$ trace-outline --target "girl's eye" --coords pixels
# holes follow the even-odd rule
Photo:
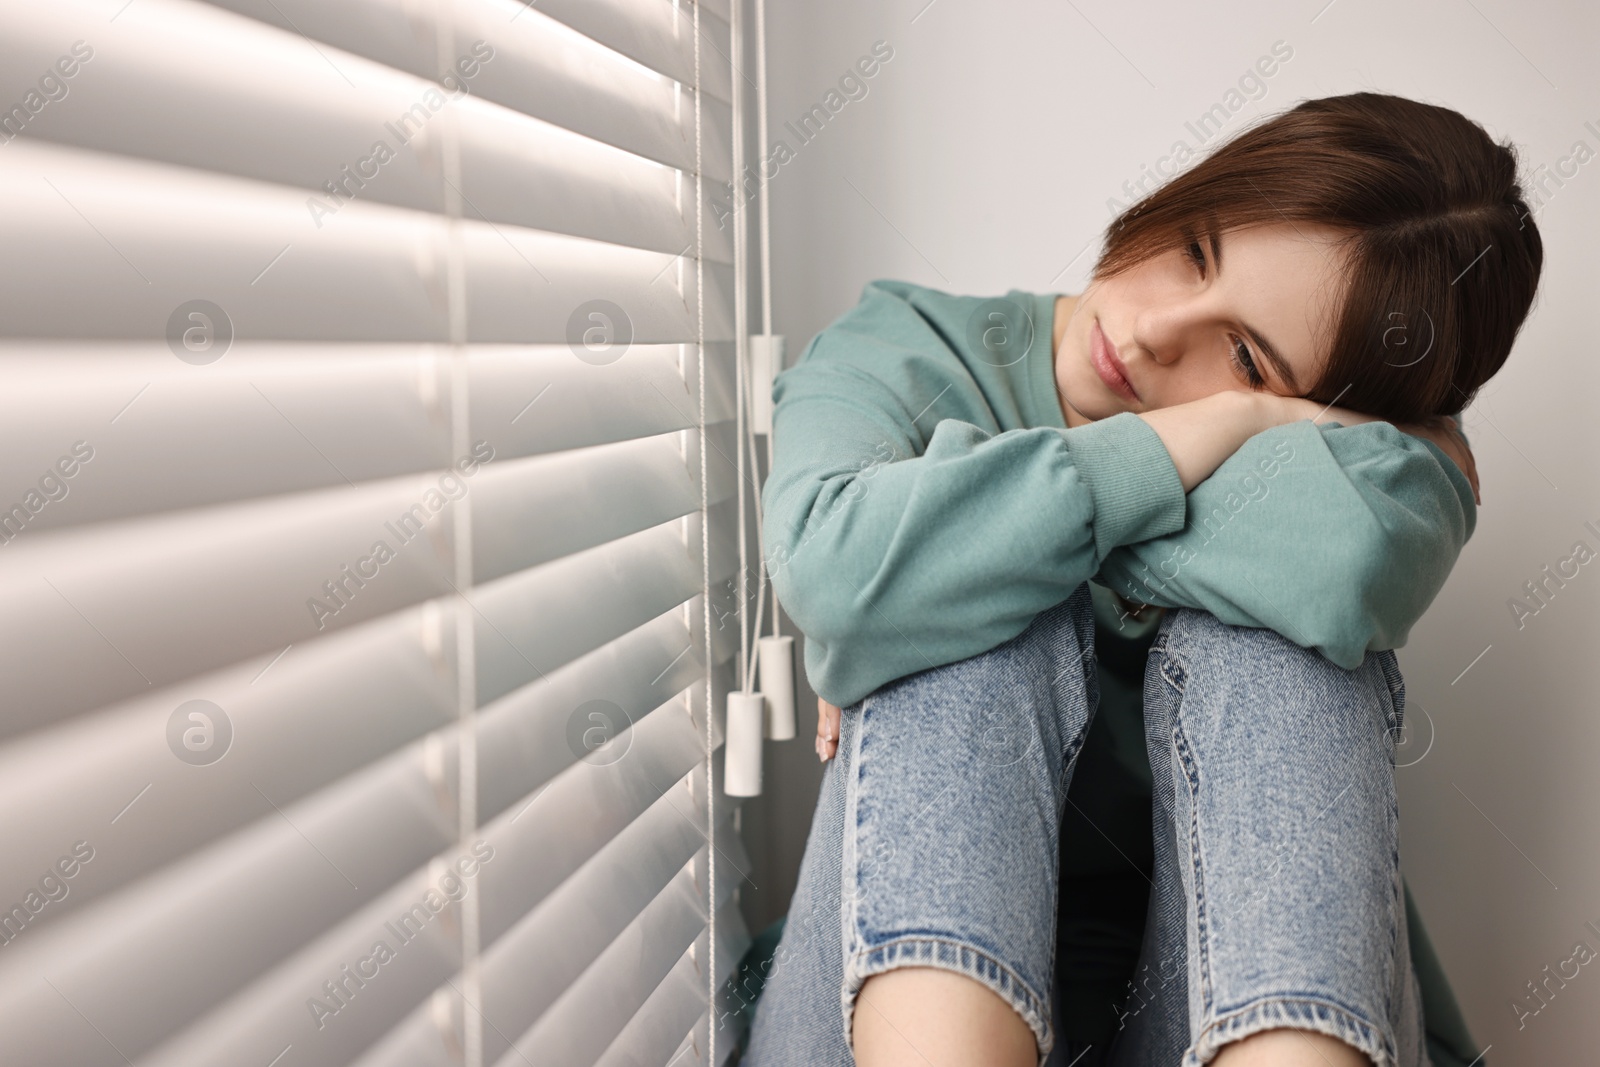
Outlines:
[[[1185,255],[1197,266],[1202,278],[1205,274],[1206,265],[1203,247],[1198,239],[1193,239],[1187,247]]]
[[[1243,374],[1252,388],[1257,388],[1265,384],[1265,380],[1259,371],[1252,355],[1247,345],[1241,340],[1237,338],[1232,338],[1233,345],[1231,351],[1232,361],[1239,372]]]

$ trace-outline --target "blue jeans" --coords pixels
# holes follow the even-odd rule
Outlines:
[[[1403,684],[1392,652],[1370,654],[1358,669],[1348,672],[1270,631],[1231,627],[1200,611],[1169,612],[1148,655],[1144,698],[1147,746],[1154,779],[1155,875],[1139,969],[1110,1049],[1055,1048],[1052,1000],[1058,834],[1069,782],[1098,699],[1091,600],[1085,585],[1014,639],[982,655],[903,678],[843,711],[838,757],[826,772],[787,925],[758,1007],[745,1067],[853,1064],[849,1039],[856,996],[866,978],[902,966],[939,966],[979,980],[1013,1007],[1034,1032],[1042,1063],[1139,1065],[1203,1065],[1225,1044],[1264,1030],[1288,1027],[1326,1033],[1363,1051],[1379,1067],[1424,1065],[1420,996],[1410,961],[1400,874],[1393,749],[1403,710]]]

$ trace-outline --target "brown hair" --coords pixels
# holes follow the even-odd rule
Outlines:
[[[1399,422],[1459,411],[1503,364],[1534,297],[1542,265],[1542,242],[1517,180],[1515,152],[1456,111],[1386,94],[1360,93],[1308,101],[1240,133],[1199,162],[1124,211],[1112,222],[1094,277],[1119,274],[1198,235],[1269,222],[1306,222],[1346,230],[1348,288],[1328,362],[1309,397]]]

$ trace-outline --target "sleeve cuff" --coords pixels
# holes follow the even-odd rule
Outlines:
[[[1186,498],[1179,475],[1163,443],[1152,427],[1133,413],[1125,412],[1064,432],[1070,456],[1088,484],[1095,507],[1093,523],[1097,554],[1102,559],[1114,548],[1174,533],[1183,527],[1186,516]]]

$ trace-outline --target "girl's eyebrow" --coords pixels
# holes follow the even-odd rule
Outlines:
[[[1276,347],[1269,343],[1257,330],[1241,321],[1241,326],[1290,389],[1297,394],[1301,391],[1291,365],[1282,356]],[[1219,277],[1222,270],[1222,258],[1220,233],[1213,229],[1209,236],[1215,270]]]

